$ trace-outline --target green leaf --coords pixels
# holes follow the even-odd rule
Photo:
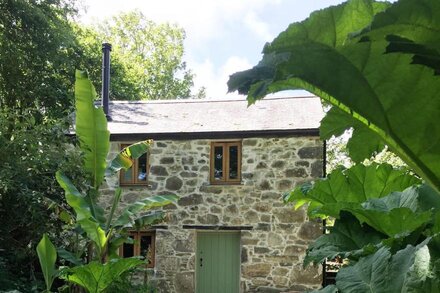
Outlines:
[[[126,271],[145,263],[144,261],[134,258],[126,258],[122,259],[111,259],[108,263],[104,264],[95,261],[86,265],[75,267],[69,270],[69,274],[67,278],[68,281],[79,285],[86,289],[87,291],[96,293],[103,292]]]
[[[55,246],[51,242],[47,235],[43,233],[43,236],[36,248],[38,257],[45,281],[46,286],[46,290],[49,292],[52,286],[52,284],[56,276],[56,272],[55,265],[57,257]]]
[[[432,214],[431,212],[416,213],[405,207],[395,208],[387,212],[380,210],[374,210],[354,207],[352,208],[344,208],[344,210],[351,212],[361,223],[365,223],[377,230],[391,237],[398,236],[398,235],[412,232],[425,225],[431,220]]]
[[[81,148],[84,153],[84,169],[92,177],[92,185],[94,189],[98,189],[104,178],[104,174],[106,167],[106,160],[109,149],[109,142],[110,134],[107,128],[107,121],[102,108],[96,108],[94,102],[96,95],[95,90],[86,73],[76,70],[75,95],[76,117],[76,134],[79,139]]]
[[[82,260],[79,258],[73,253],[63,248],[59,248],[58,247],[57,252],[60,258],[64,259],[77,266],[82,265],[84,264]]]
[[[438,1],[425,0],[415,1],[401,0],[396,3],[385,12],[377,15],[369,27],[362,31],[360,35],[366,40],[374,41],[378,39],[387,39],[389,45],[386,52],[398,52],[411,54],[413,63],[427,66],[435,70],[436,74],[440,74],[440,42],[438,38],[438,29],[440,26],[440,6]]]
[[[134,218],[134,228],[139,231],[140,230],[145,227],[150,226],[154,224],[159,223],[164,220],[165,213],[161,211],[155,211],[147,214],[138,216],[139,217]]]
[[[56,178],[61,187],[65,190],[67,203],[73,208],[76,214],[76,221],[86,233],[89,238],[95,243],[98,249],[99,255],[102,250],[107,242],[107,238],[104,231],[100,226],[99,222],[92,213],[92,209],[93,205],[91,205],[87,198],[82,195],[68,178],[59,171],[56,174]]]
[[[112,222],[115,211],[119,203],[121,197],[122,191],[122,189],[121,188],[117,188],[115,191],[115,193],[112,205],[109,216],[108,216],[106,224],[106,231],[108,231]]]
[[[307,202],[311,203],[308,208],[309,215],[313,217],[320,216],[327,216],[338,217],[340,209],[359,207],[361,203],[373,198],[378,198],[383,197],[394,191],[401,191],[412,185],[420,182],[420,180],[402,170],[394,169],[391,165],[374,163],[368,166],[360,165],[356,165],[348,169],[338,169],[334,171],[326,178],[317,180],[314,184],[305,188],[297,188],[284,199],[289,202],[296,202],[295,209]]]
[[[422,212],[434,210],[436,211],[440,210],[440,195],[427,184],[410,186],[401,192],[393,192],[385,197],[375,199],[371,199],[362,204],[363,209],[388,212],[395,208],[405,207],[414,212]]]
[[[107,168],[106,175],[108,176],[114,174],[122,169],[127,170],[132,166],[134,160],[137,159],[148,151],[152,142],[151,140],[145,140],[147,141],[142,141],[131,145],[125,148],[112,160]]]
[[[408,234],[432,222],[432,210],[438,211],[440,204],[440,195],[424,183],[420,186],[411,186],[401,192],[394,192],[382,198],[369,199],[360,206],[348,206],[343,209],[350,212],[362,223],[366,223],[377,230],[391,237],[403,234]]]
[[[375,251],[374,245],[378,244],[387,237],[368,226],[361,226],[355,217],[346,212],[342,212],[340,219],[335,220],[335,225],[331,229],[330,234],[324,234],[317,239],[308,247],[305,259],[303,264],[306,266],[310,263],[318,264],[327,259],[333,259],[338,256],[343,259],[348,258],[356,259],[363,255],[371,253]]]
[[[430,267],[431,260],[427,244],[430,240],[429,238],[416,247],[408,245],[405,249],[399,251],[392,256],[388,248],[384,247],[380,249],[374,254],[361,259],[356,264],[342,268],[338,273],[336,279],[336,285],[341,292],[375,292],[379,293],[392,292],[427,292],[422,289],[428,282],[430,287],[434,279]]]
[[[154,196],[145,198],[141,200],[135,202],[129,206],[125,208],[121,214],[117,219],[113,225],[113,227],[132,227],[136,225],[136,219],[140,219],[137,221],[147,221],[147,219],[142,220],[139,216],[139,212],[148,210],[152,208],[165,206],[171,203],[175,203],[178,198],[176,195],[164,195],[160,196]],[[158,217],[156,216],[152,216],[152,219]]]

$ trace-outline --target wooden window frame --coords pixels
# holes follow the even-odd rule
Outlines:
[[[144,181],[138,181],[138,171],[139,159],[134,160],[132,167],[128,170],[132,175],[131,179],[132,178],[131,182],[124,180],[125,175],[124,177],[126,171],[122,170],[120,171],[119,178],[119,185],[122,186],[147,186],[148,184],[148,178],[150,170],[149,157],[149,151],[146,155],[146,180]],[[121,144],[121,150],[131,145],[132,144]]]
[[[155,266],[155,249],[156,235],[155,231],[130,231],[129,233],[129,237],[133,238],[134,241],[133,246],[133,256],[139,256],[141,255],[140,250],[141,252],[141,237],[144,236],[150,236],[151,238],[151,259],[149,259],[147,264],[145,266],[148,268],[154,268]],[[122,244],[119,248],[119,256],[123,258],[124,252],[124,247]]]
[[[211,142],[210,159],[210,183],[214,185],[228,185],[241,184],[241,175],[242,153],[242,141],[215,141]],[[223,156],[222,161],[223,171],[223,175],[221,180],[216,180],[214,172],[215,168],[214,169],[215,160],[214,156],[215,152],[215,147],[219,146],[223,147]],[[238,179],[229,179],[229,148],[232,146],[237,146],[237,175]]]

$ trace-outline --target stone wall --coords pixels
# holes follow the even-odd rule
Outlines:
[[[209,160],[211,140],[154,141],[150,156],[149,188],[143,187],[124,187],[123,202],[128,203],[148,195],[175,193],[180,197],[177,205],[166,206],[169,216],[166,229],[157,229],[156,234],[156,266],[154,270],[155,283],[161,292],[194,292],[195,274],[195,255],[196,231],[183,229],[181,225],[253,226],[251,230],[242,230],[241,235],[241,284],[242,292],[281,292],[290,291],[299,292],[318,287],[321,282],[321,270],[317,268],[302,269],[302,262],[308,243],[321,233],[321,223],[308,220],[304,209],[295,211],[282,203],[282,194],[290,190],[295,186],[316,177],[322,176],[322,143],[316,137],[292,137],[288,138],[251,138],[242,140],[242,185],[209,185]],[[118,177],[109,181],[109,194],[118,184]],[[119,149],[121,144],[114,142],[111,149],[115,154]]]

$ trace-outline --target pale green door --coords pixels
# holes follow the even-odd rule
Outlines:
[[[196,275],[196,293],[239,293],[240,268],[240,233],[216,232],[197,232]]]

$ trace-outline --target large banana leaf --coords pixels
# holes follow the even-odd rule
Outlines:
[[[75,93],[76,119],[76,134],[79,139],[81,148],[84,153],[84,170],[91,176],[92,182],[92,186],[97,190],[103,181],[106,167],[106,160],[109,149],[109,142],[110,134],[107,128],[107,121],[103,110],[94,106],[94,101],[96,97],[96,93],[94,88],[86,73],[76,70]]]
[[[126,170],[130,168],[133,164],[133,160],[137,159],[149,150],[152,140],[145,140],[147,141],[142,141],[131,145],[125,148],[112,160],[107,168],[106,176],[114,174],[122,169]]]
[[[176,202],[178,198],[176,195],[159,195],[145,198],[141,200],[135,202],[124,209],[121,214],[116,220],[113,224],[114,227],[138,227],[144,224],[150,224],[155,221],[160,217],[161,217],[161,213],[157,214],[152,214],[145,217],[139,214],[140,212],[144,212],[149,210],[153,208],[160,207]]]
[[[100,223],[95,217],[93,213],[93,207],[86,199],[76,188],[70,180],[70,179],[58,171],[56,174],[56,178],[60,186],[64,189],[67,203],[73,208],[76,214],[76,221],[87,234],[90,239],[95,243],[98,250],[98,254],[100,254],[106,245],[107,239],[105,231],[101,227]]]
[[[348,37],[350,33],[360,31],[369,25],[374,15],[390,5],[369,0],[352,0],[343,4],[313,13],[309,18],[302,22],[293,24],[270,44],[264,48],[263,60],[254,69],[234,74],[229,81],[229,89],[248,94],[248,98],[251,102],[269,93],[282,90],[302,88],[314,93],[349,115],[352,120],[351,126],[361,123],[407,163],[414,171],[438,190],[440,190],[440,165],[437,160],[440,149],[440,100],[438,96],[440,89],[440,77],[436,76],[431,68],[422,65],[412,64],[412,55],[404,53],[385,54],[389,43],[385,38],[374,38],[370,41],[362,34],[352,38]],[[405,25],[409,28],[418,26],[432,19],[432,35],[438,40],[438,21],[440,13],[435,0],[405,0],[406,6],[401,8],[412,16],[405,18]],[[367,36],[374,35],[376,27],[372,26]],[[429,47],[438,49],[437,42],[431,41]],[[403,20],[389,17],[389,22]],[[362,140],[358,140],[357,147],[362,148]],[[412,14],[411,11],[426,11]]]

